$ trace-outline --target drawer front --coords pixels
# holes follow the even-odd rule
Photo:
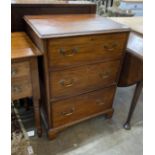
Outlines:
[[[78,65],[82,63],[88,63],[100,61],[111,58],[119,58],[122,56],[123,50],[124,49],[127,38],[127,34],[125,33],[117,33],[113,34],[108,34],[93,36],[78,37],[68,38],[64,38],[52,40],[49,41],[48,52],[49,63],[49,67],[53,67],[54,69],[71,65]]]
[[[67,70],[52,72],[50,74],[50,82],[51,94],[51,98],[60,97],[64,97],[69,96],[75,94],[82,93],[86,91],[94,90],[106,86],[113,84],[116,82],[117,72],[118,74],[118,69],[120,65],[120,61],[110,61],[112,62],[101,63],[90,65],[88,65]]]
[[[23,62],[12,63],[11,66],[11,76],[12,78],[16,78],[24,76],[29,76],[30,74],[30,68],[29,61],[25,61]]]
[[[30,79],[15,79],[17,80],[12,80],[11,88],[11,92],[12,100],[13,100],[26,97],[32,96],[32,88]]]
[[[67,124],[67,123],[71,123],[73,122],[98,113],[104,112],[104,111],[112,108],[113,99],[115,91],[115,87],[109,87],[111,88],[107,88],[97,91],[82,95],[72,98],[52,103],[52,112],[53,126],[56,127]]]

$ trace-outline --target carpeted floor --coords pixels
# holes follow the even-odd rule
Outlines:
[[[118,88],[115,98],[114,107],[115,111],[112,119],[105,119],[103,115],[78,124],[66,129],[58,135],[57,139],[50,141],[47,138],[45,132],[41,138],[37,138],[37,136],[31,138],[31,143],[35,152],[39,155],[143,155],[143,122],[142,124],[143,117],[143,106],[142,93],[139,99],[132,121],[132,129],[129,131],[123,130],[122,126],[127,116],[132,95],[133,95],[134,86],[126,88]]]

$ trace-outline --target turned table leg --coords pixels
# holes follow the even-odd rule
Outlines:
[[[127,119],[123,127],[127,130],[128,130],[132,127],[130,127],[130,122],[134,111],[139,97],[140,96],[143,85],[143,81],[141,81],[137,83],[134,93],[130,107],[130,108]]]
[[[40,104],[39,99],[33,99],[34,109],[34,110],[35,124],[37,132],[38,137],[41,137],[42,135],[41,121],[40,110],[40,106],[39,102]]]

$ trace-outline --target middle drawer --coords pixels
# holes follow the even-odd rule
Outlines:
[[[119,66],[120,66],[120,61],[118,60],[119,61],[114,61],[102,63],[95,64],[78,67],[66,70],[53,72],[50,72],[50,94],[52,99],[54,98],[61,97],[65,97],[74,95],[88,91],[89,91],[104,87],[105,86],[111,85],[115,83],[117,78]]]

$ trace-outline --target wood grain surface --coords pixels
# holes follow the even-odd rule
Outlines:
[[[26,34],[25,32],[14,32],[12,33],[11,34],[11,57],[12,61],[14,59],[18,59],[27,57],[31,57],[38,56],[42,54],[38,49],[33,43],[30,39]]]
[[[99,90],[99,91],[92,92],[88,94],[85,94],[71,98],[64,100],[52,103],[52,112],[53,122],[53,126],[56,127],[73,122],[77,120],[79,120],[83,118],[88,117],[94,114],[98,114],[98,113],[106,111],[106,110],[111,109],[113,98],[115,91],[115,87],[110,87],[108,88]]]
[[[51,72],[50,75],[50,79],[51,97],[53,101],[55,97],[67,97],[85,92],[95,90],[99,88],[103,88],[106,86],[108,86],[116,84],[116,82],[118,74],[118,69],[120,65],[120,61],[111,61],[109,62],[101,63],[90,65],[83,66],[70,69],[62,71]]]
[[[48,42],[48,52],[49,66],[50,66],[52,70],[61,69],[59,68],[65,67],[74,66],[82,64],[89,64],[93,62],[104,61],[111,59],[116,59],[120,58],[124,55],[123,54],[122,50],[124,49],[124,45],[128,36],[126,33],[116,33],[112,34],[109,34],[85,36],[66,38],[50,39]]]
[[[128,42],[125,56],[123,66],[121,72],[119,81],[118,85],[121,86],[127,86],[135,84],[143,79],[143,40],[142,36],[140,36],[134,33],[130,33]]]
[[[129,28],[126,26],[115,22],[104,17],[99,16],[95,14],[75,15],[71,14],[73,15],[47,15],[29,16],[25,16],[24,18],[27,23],[35,32],[40,38],[48,38],[65,37],[83,35],[98,34],[103,33],[122,32],[124,31],[125,32],[129,31]]]

